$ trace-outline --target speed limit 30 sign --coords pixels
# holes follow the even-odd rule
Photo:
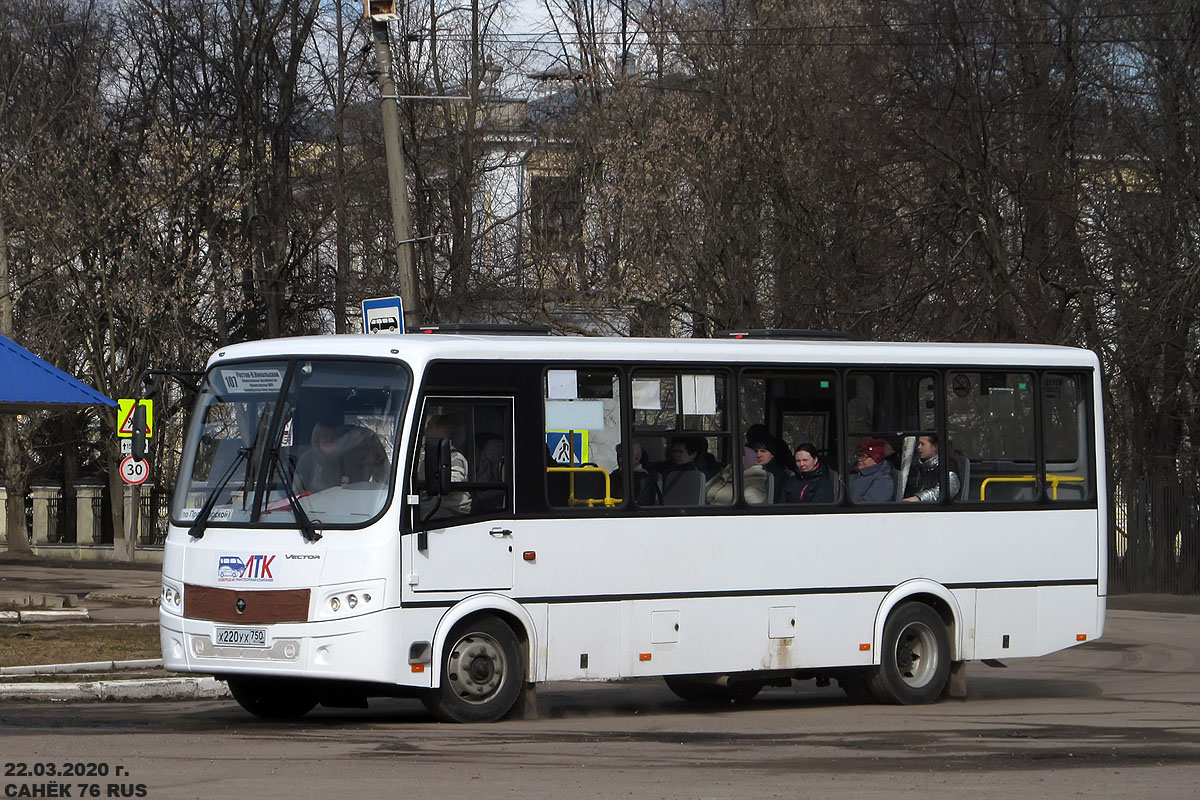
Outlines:
[[[119,467],[122,479],[125,483],[133,485],[139,485],[143,483],[147,480],[149,473],[149,464],[147,460],[136,460],[131,456],[127,456],[121,462]]]

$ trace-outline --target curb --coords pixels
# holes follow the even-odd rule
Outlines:
[[[76,683],[24,683],[0,684],[0,701],[54,701],[58,702],[83,701],[168,700],[210,699],[230,696],[227,684],[210,677],[198,678],[166,678],[96,681]]]
[[[0,667],[0,675],[58,674],[63,673],[78,673],[83,672],[90,673],[120,670],[134,670],[161,669],[163,665],[163,659],[144,659],[140,660],[84,662],[60,664]]]
[[[0,621],[15,622],[55,622],[79,620],[90,620],[90,614],[86,608],[56,610],[32,609],[0,612]]]
[[[85,602],[109,603],[125,607],[158,607],[160,599],[157,594],[152,596],[124,593],[117,591],[98,590],[90,592],[83,598]]]

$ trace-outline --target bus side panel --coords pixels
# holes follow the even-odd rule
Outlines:
[[[617,602],[551,604],[548,610],[546,640],[549,644],[546,672],[546,680],[601,680],[621,676],[620,665],[624,651],[621,634],[621,604]]]
[[[1039,655],[1038,632],[1038,589],[1034,587],[1017,587],[1013,588],[979,589],[976,595],[975,657],[980,659]]]
[[[1099,638],[1103,631],[1105,597],[1097,597],[1096,586],[1067,586],[1063,587],[1041,587],[1038,591],[1039,615],[1037,632],[1038,636],[1038,655],[1050,653],[1077,644]]]
[[[977,592],[976,659],[1041,656],[1099,637],[1101,630],[1103,599],[1097,597],[1095,585],[982,589]]]
[[[720,672],[803,669],[835,663],[843,665],[870,665],[873,653],[861,646],[871,642],[873,617],[882,597],[879,593],[847,594],[636,601],[630,603],[629,643],[624,652],[623,676],[642,676]]]

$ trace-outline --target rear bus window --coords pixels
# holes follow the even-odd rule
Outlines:
[[[1092,496],[1090,452],[1090,417],[1086,391],[1089,385],[1081,375],[1046,373],[1042,379],[1043,456],[1045,463],[1044,481],[1046,496],[1052,501],[1085,500]]]
[[[952,370],[946,376],[946,403],[947,427],[953,461],[963,485],[961,502],[1031,502],[1038,497],[1038,480],[1035,474],[1035,382],[1033,374],[1026,372]]]

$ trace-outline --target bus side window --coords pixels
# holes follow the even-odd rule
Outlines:
[[[948,451],[937,434],[937,377],[927,372],[882,370],[869,372],[851,371],[847,377],[845,402],[848,438],[853,460],[847,463],[847,490],[852,503],[868,505],[902,500],[914,492],[923,467],[918,451],[921,437],[933,434],[938,440],[939,463],[936,476],[925,476],[936,488],[943,480],[954,488],[959,487],[957,467],[943,453]],[[890,492],[889,500],[882,500]]]
[[[646,368],[634,371],[632,378],[633,431],[651,458],[645,469],[654,477],[657,487],[646,484],[646,494],[654,496],[654,488],[660,489],[655,498],[664,506],[696,507],[734,503],[730,470],[741,461],[740,451],[734,454],[731,444],[726,392],[729,385],[727,372],[714,370]]]
[[[1091,382],[1081,375],[1054,373],[1043,374],[1041,386],[1043,430],[1044,488],[1045,496],[1052,502],[1074,501],[1090,499],[1094,491],[1091,480],[1093,468],[1089,454],[1095,449],[1091,446],[1091,420],[1087,390]]]
[[[546,458],[545,487],[547,503],[551,507],[576,511],[600,510],[622,505],[623,489],[614,488],[614,473],[617,480],[625,480],[618,472],[617,450],[621,441],[622,421],[620,373],[609,367],[564,367],[547,369],[543,381],[543,397]]]
[[[512,404],[507,398],[429,398],[424,410],[414,475],[414,492],[421,496],[422,516],[451,523],[484,517],[505,516],[511,511]],[[431,439],[449,440],[450,446],[450,486],[438,497],[429,496],[424,485],[424,463],[426,444]]]
[[[1033,373],[1023,372],[954,370],[947,373],[945,390],[948,437],[948,455],[961,480],[962,490],[956,500],[960,502],[1032,502],[1038,498],[1039,481],[1035,473],[1035,386]]]
[[[768,370],[747,368],[740,373],[739,388],[740,419],[745,427],[743,471],[743,500],[750,505],[762,504],[825,505],[842,501],[846,474],[839,462],[841,410],[837,395],[837,373],[826,370],[776,368]],[[805,460],[806,470],[797,461],[797,451],[802,445],[815,451],[815,461]],[[767,443],[770,460],[765,466],[757,463],[760,456],[756,447]]]

